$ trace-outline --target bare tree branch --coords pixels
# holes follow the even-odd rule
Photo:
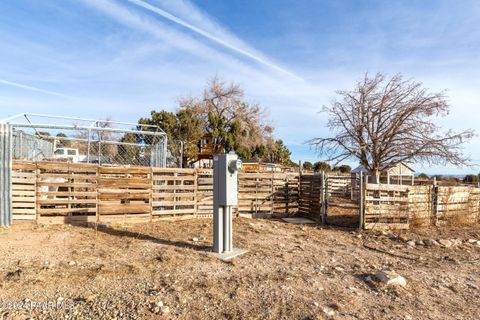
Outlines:
[[[330,161],[344,160],[348,158],[357,158],[360,164],[376,176],[384,168],[393,166],[401,162],[411,163],[420,162],[431,164],[445,164],[450,163],[457,166],[464,166],[469,165],[469,159],[463,155],[461,145],[474,136],[474,130],[467,130],[457,133],[450,130],[442,132],[441,128],[434,123],[434,117],[444,116],[448,114],[449,108],[445,92],[431,93],[419,83],[403,79],[402,75],[398,74],[388,79],[382,74],[377,74],[373,77],[366,76],[358,82],[355,89],[351,91],[337,91],[339,99],[332,101],[331,105],[322,109],[330,116],[326,126],[334,134],[330,137],[315,138],[308,141],[320,154],[328,157]]]

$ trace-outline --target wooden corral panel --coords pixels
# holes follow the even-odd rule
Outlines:
[[[365,229],[371,229],[375,228],[382,229],[386,227],[392,227],[398,229],[409,229],[409,190],[407,186],[376,184],[367,184],[365,194],[365,216],[364,221]]]
[[[160,168],[153,168],[152,171],[153,176],[152,195],[153,204],[152,202],[152,215],[169,215],[186,214],[191,215],[195,214],[196,207],[197,177],[195,169]]]
[[[478,221],[478,209],[479,211],[478,202],[478,189],[470,186],[454,186],[456,187],[439,186],[437,191],[436,218],[438,223],[457,223],[461,224],[466,223],[472,223]]]
[[[151,208],[152,190],[151,168],[145,167],[123,167],[98,167],[98,212],[99,220],[104,221],[103,216],[118,216],[119,221],[129,216],[136,219],[141,217],[147,220],[151,218],[152,206]]]
[[[97,190],[98,166],[87,164],[76,164],[61,162],[37,162],[36,193],[37,198],[36,202],[37,208],[37,213],[39,217],[44,216],[82,216],[95,215],[97,206]]]
[[[213,169],[197,169],[197,195],[196,193],[197,204],[196,215],[213,215]]]
[[[309,175],[301,175],[299,185],[299,206],[298,211],[303,214],[311,217],[315,219],[320,219],[321,213],[321,203],[322,181],[322,176],[319,174],[313,174]]]
[[[298,174],[294,173],[270,172],[240,172],[238,179],[239,183],[238,188],[238,211],[241,215],[250,213],[259,216],[271,216],[276,215],[289,214],[298,212]]]
[[[352,180],[351,175],[343,175],[327,174],[328,184],[328,197],[338,197],[351,198],[351,186]]]
[[[36,167],[35,163],[27,162],[14,162],[12,170],[12,197],[13,219],[18,220],[36,220]]]
[[[434,190],[433,191],[433,186],[425,185],[421,186],[412,186],[408,188],[409,192],[408,196],[409,202],[409,215],[410,223],[416,226],[426,226],[430,225],[434,222],[433,207],[433,202],[432,198]]]

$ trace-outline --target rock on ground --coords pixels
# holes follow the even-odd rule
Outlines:
[[[404,287],[408,284],[407,283],[406,279],[392,270],[384,270],[386,271],[381,270],[383,271],[378,271],[375,275],[376,278],[385,284],[385,285],[390,286],[398,285]]]

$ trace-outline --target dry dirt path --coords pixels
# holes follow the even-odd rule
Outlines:
[[[480,239],[480,228],[433,229],[400,234],[402,239],[390,239],[386,234],[326,228],[314,225],[291,225],[279,221],[235,219],[234,240],[236,246],[247,249],[249,253],[228,263],[218,260],[200,251],[211,245],[211,219],[194,220],[132,225],[125,227],[95,229],[71,226],[45,226],[17,225],[8,230],[0,230],[0,319],[155,319],[423,319],[478,319],[480,314],[480,251],[480,245],[465,240]],[[406,278],[407,287],[387,287],[373,279],[372,273],[391,268]],[[459,239],[463,242],[448,248],[440,246],[409,246],[405,240],[430,239]]]

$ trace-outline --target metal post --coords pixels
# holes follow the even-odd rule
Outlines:
[[[182,141],[180,141],[180,168],[183,168],[183,160],[184,146],[184,142]]]
[[[321,222],[322,224],[326,224],[326,216],[325,199],[325,195],[324,191],[325,185],[325,173],[326,172],[322,171],[320,177],[320,192],[321,218]]]
[[[359,190],[359,228],[361,231],[364,227],[364,210],[363,206],[364,200],[364,178],[363,173],[364,172],[360,171]]]
[[[23,158],[23,133],[21,130],[19,133],[19,149],[20,151],[18,155],[16,156],[21,159]]]
[[[101,142],[100,137],[99,135],[98,146],[98,163],[100,166],[101,162]]]
[[[91,140],[91,129],[88,129],[88,134],[87,151],[87,163],[90,163],[90,156]]]
[[[224,215],[224,207],[222,206],[215,206],[214,209],[214,232],[213,251],[218,253],[222,253],[224,250],[224,245],[223,241],[224,225],[223,219]]]
[[[241,168],[241,162],[236,154],[229,154],[215,155],[213,159],[214,163],[214,170],[213,174],[214,186],[214,212],[213,224],[214,230],[213,252],[221,254],[225,253],[229,254],[234,251],[233,246],[232,206],[238,205],[238,172]]]
[[[11,176],[12,174],[12,127],[8,124],[0,123],[0,226],[10,226],[12,223],[12,202],[11,198],[12,180]]]

